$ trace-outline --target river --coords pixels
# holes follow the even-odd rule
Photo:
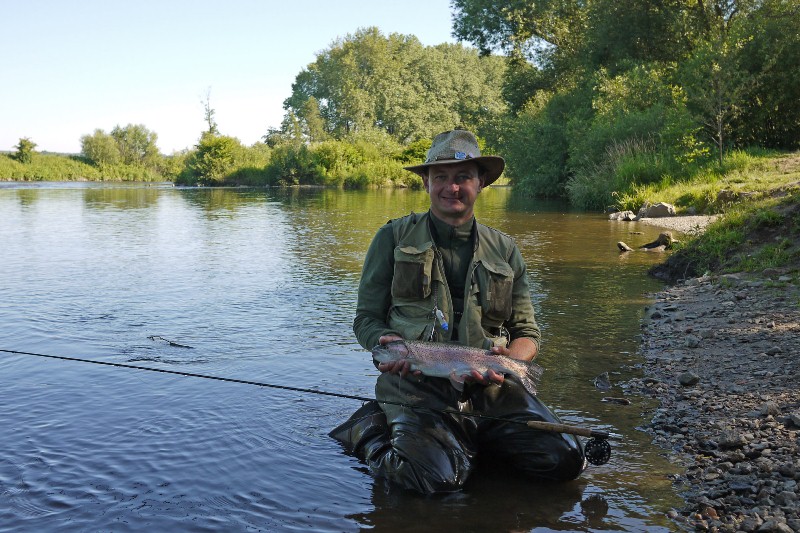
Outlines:
[[[533,297],[544,340],[538,362],[545,370],[538,394],[565,422],[620,433],[608,465],[590,467],[578,481],[559,485],[529,483],[506,472],[477,472],[461,493],[426,498],[399,490],[374,477],[326,434],[360,406],[359,401],[198,378],[0,352],[0,531],[411,531],[672,531],[664,512],[681,504],[668,479],[675,469],[640,429],[652,404],[633,396],[631,406],[603,402],[604,397],[625,395],[618,384],[637,373],[640,319],[651,294],[662,286],[645,273],[661,257],[645,252],[618,254],[616,241],[641,244],[657,237],[658,228],[609,222],[603,215],[569,211],[563,204],[516,198],[508,187],[489,187],[475,204],[478,219],[514,237],[528,264]],[[73,183],[4,183],[0,189],[0,349],[102,361],[372,397],[376,371],[367,352],[357,345],[351,328],[361,263],[374,232],[389,219],[427,208],[425,193],[406,190],[345,191],[321,189],[183,189],[167,185],[117,185]],[[607,370],[615,387],[610,391],[596,390],[592,379]]]

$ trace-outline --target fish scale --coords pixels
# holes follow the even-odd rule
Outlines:
[[[516,377],[531,394],[536,395],[536,381],[540,377],[542,370],[541,366],[472,347],[450,343],[398,340],[374,347],[372,351],[374,359],[380,363],[386,363],[404,360],[409,362],[411,371],[419,371],[425,376],[448,378],[456,389],[463,390],[464,378],[471,375],[472,371],[476,371],[486,379],[489,370]]]

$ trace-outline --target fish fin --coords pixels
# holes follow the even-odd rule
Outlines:
[[[449,378],[451,383],[454,388],[460,392],[464,390],[464,377],[455,374],[455,372],[451,372]]]
[[[526,373],[522,376],[520,380],[525,389],[532,395],[537,395],[537,385],[543,371],[542,367],[534,363],[530,363]]]

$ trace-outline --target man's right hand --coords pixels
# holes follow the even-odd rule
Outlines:
[[[399,374],[403,378],[410,373],[416,376],[421,375],[420,371],[411,372],[411,366],[411,363],[407,360],[400,360],[378,364],[378,370],[385,373]],[[385,345],[393,341],[404,340],[401,336],[394,334],[390,334],[379,337],[379,345]]]

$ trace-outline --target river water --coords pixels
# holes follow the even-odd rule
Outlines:
[[[606,396],[624,396],[618,384],[637,372],[637,345],[643,308],[661,285],[644,274],[660,257],[643,251],[620,256],[615,243],[643,244],[657,237],[658,228],[608,222],[603,215],[571,212],[564,205],[515,198],[510,188],[486,188],[475,207],[480,220],[515,237],[527,262],[543,344],[538,361],[545,369],[539,395],[564,421],[622,434],[607,465],[589,468],[578,481],[559,485],[529,483],[506,472],[477,472],[461,493],[424,498],[386,485],[326,435],[361,405],[358,401],[262,387],[0,352],[0,531],[360,531],[671,531],[665,512],[680,503],[667,477],[676,470],[640,429],[652,405],[635,396],[628,407],[601,401]],[[351,328],[361,261],[374,233],[387,219],[426,209],[425,193],[405,190],[349,191],[308,189],[180,189],[168,185],[0,184],[0,349],[64,356],[372,397],[377,374],[368,353],[356,344]],[[608,370],[615,387],[609,392],[596,390],[592,378]]]

